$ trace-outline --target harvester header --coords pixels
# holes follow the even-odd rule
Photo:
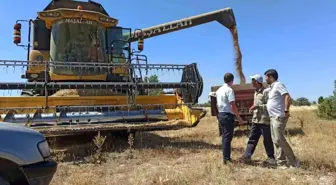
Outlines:
[[[237,34],[235,18],[231,7],[143,29],[133,29],[120,26],[118,19],[110,17],[103,7],[98,3],[92,1],[84,2],[68,0],[53,0],[41,11],[35,19],[17,21],[14,27],[14,44],[28,48],[27,60],[0,60],[0,67],[21,67],[26,69],[22,77],[28,82],[0,82],[0,89],[7,90],[11,89],[22,91],[20,96],[6,96],[0,97],[0,120],[34,128],[48,136],[78,134],[91,131],[112,130],[150,130],[173,129],[196,126],[206,112],[202,109],[192,108],[203,92],[203,80],[195,63],[179,65],[175,64],[150,64],[147,60],[147,56],[142,54],[144,46],[144,40],[153,37],[214,21],[218,22],[230,30],[233,35]],[[28,22],[28,41],[27,45],[21,44],[21,22]],[[162,73],[174,73],[169,82],[162,82]],[[241,57],[238,42],[234,42],[235,47],[238,47],[237,62]],[[131,43],[138,40],[138,48],[132,48]],[[153,76],[158,76],[159,80],[151,80]]]

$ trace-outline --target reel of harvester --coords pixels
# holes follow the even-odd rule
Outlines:
[[[7,69],[20,67],[39,67],[45,69],[45,81],[25,82],[0,82],[0,90],[32,90],[40,93],[30,96],[0,96],[0,121],[13,123],[33,128],[48,136],[81,134],[85,132],[95,131],[132,130],[150,130],[175,129],[195,126],[205,114],[204,110],[192,108],[193,104],[197,103],[203,89],[203,82],[196,64],[183,65],[167,64],[147,64],[147,58],[141,59],[141,55],[136,55],[135,63],[95,63],[46,61],[41,62],[13,61],[0,61],[0,66]],[[103,74],[108,71],[107,77],[117,70],[123,69],[129,71],[128,76],[124,77],[122,81],[79,81],[52,81],[49,74],[51,69],[66,68],[80,72],[99,71]],[[177,80],[170,82],[161,82],[151,78],[156,75],[162,79],[162,73],[173,73],[172,79]],[[63,92],[77,92],[68,94],[59,94]]]

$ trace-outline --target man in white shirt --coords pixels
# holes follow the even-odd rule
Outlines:
[[[284,84],[278,81],[278,75],[277,71],[273,69],[269,69],[264,73],[266,82],[270,85],[270,89],[268,97],[267,106],[267,110],[269,114],[270,118],[271,130],[271,134],[273,142],[277,150],[276,155],[277,162],[280,168],[287,168],[286,163],[286,156],[288,159],[291,167],[299,167],[299,162],[294,154],[292,149],[286,140],[284,133],[285,133],[285,129],[287,122],[289,118],[289,114],[290,100],[291,98]]]
[[[231,161],[231,143],[233,135],[234,129],[234,125],[235,121],[234,116],[236,116],[240,124],[244,123],[240,116],[237,108],[235,102],[235,95],[233,90],[231,87],[233,84],[234,78],[233,74],[227,72],[224,76],[224,85],[223,85],[215,92],[218,114],[218,116],[217,116],[219,123],[222,135],[222,144],[223,160],[224,164]]]

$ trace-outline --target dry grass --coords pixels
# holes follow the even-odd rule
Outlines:
[[[234,184],[270,184],[274,185],[283,184],[336,184],[336,122],[318,120],[312,110],[301,108],[293,112],[288,127],[288,138],[296,154],[302,162],[302,168],[285,170],[271,169],[255,165],[233,164],[224,167],[221,162],[222,156],[220,148],[221,140],[218,134],[217,122],[213,117],[207,116],[196,128],[173,131],[168,131],[144,133],[136,133],[131,149],[127,144],[127,139],[118,144],[111,145],[111,140],[115,140],[110,137],[106,138],[105,145],[109,152],[105,153],[106,163],[96,164],[85,162],[84,158],[77,157],[77,162],[61,162],[52,184],[79,184],[83,185],[90,184],[167,184]],[[238,130],[233,141],[233,159],[240,157],[246,145],[247,137]],[[257,161],[266,159],[261,137],[253,159]],[[84,145],[71,150],[74,155],[91,155],[92,153],[82,151],[89,150]]]

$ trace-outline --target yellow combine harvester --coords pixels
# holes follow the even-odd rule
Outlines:
[[[110,17],[100,4],[92,1],[83,2],[68,0],[53,0],[44,10],[38,13],[38,17],[33,20],[25,20],[29,24],[28,45],[21,45],[21,21],[17,21],[14,27],[14,43],[19,46],[28,47],[27,61],[16,61],[0,60],[0,66],[5,67],[26,67],[25,74],[21,77],[27,79],[25,83],[1,82],[0,89],[7,90],[11,89],[22,90],[21,96],[16,97],[10,96],[0,97],[0,113],[2,122],[10,122],[34,128],[47,136],[82,134],[86,132],[126,130],[156,130],[175,129],[195,126],[206,113],[204,109],[196,109],[191,106],[197,102],[203,91],[203,82],[195,63],[186,65],[164,64],[147,64],[147,56],[139,54],[143,49],[144,39],[149,38],[213,21],[217,21],[231,30],[235,29],[235,20],[232,9],[228,8],[171,22],[144,29],[137,29],[133,31],[129,28],[119,27],[117,19]],[[181,71],[180,81],[175,82],[150,82],[147,75],[150,70],[158,71]],[[137,50],[131,48],[131,43],[138,41]],[[31,29],[33,29],[33,37],[31,46]],[[174,89],[169,93],[165,89]]]

